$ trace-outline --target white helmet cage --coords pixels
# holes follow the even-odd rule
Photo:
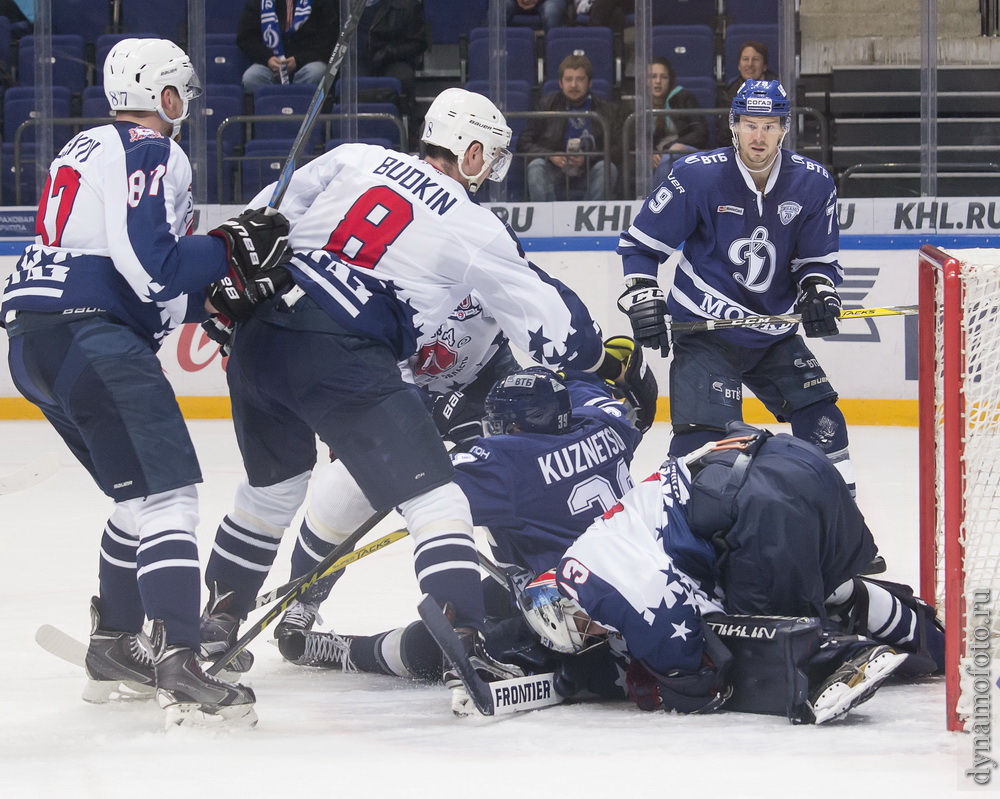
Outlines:
[[[575,655],[596,644],[601,637],[587,632],[592,620],[574,601],[562,595],[556,585],[554,571],[550,570],[540,575],[525,588],[518,598],[520,607],[527,623],[540,638],[543,645],[557,652]]]
[[[489,179],[495,182],[503,181],[510,164],[511,155],[508,149],[512,132],[500,110],[487,98],[482,95],[459,88],[449,88],[440,93],[434,100],[426,113],[424,130],[421,140],[426,143],[439,146],[457,155],[459,173],[469,181],[469,191],[475,193],[481,184],[486,171],[490,170]],[[484,167],[476,176],[465,175],[462,164],[466,152],[471,144],[477,141],[482,144],[484,153]]]
[[[119,41],[109,53],[104,63],[104,90],[112,111],[154,111],[166,122],[173,125],[173,137],[179,133],[181,123],[189,116],[189,101],[202,95],[202,87],[189,58],[180,47],[166,39],[132,39]],[[181,115],[176,119],[167,117],[161,106],[161,94],[165,87],[174,87],[183,103]]]

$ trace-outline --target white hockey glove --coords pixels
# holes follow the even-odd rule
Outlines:
[[[656,281],[648,278],[630,278],[627,282],[627,287],[618,300],[619,309],[628,315],[632,327],[635,340],[643,347],[660,350],[661,356],[666,357],[669,352],[670,343],[669,334],[669,321],[667,315],[667,307],[663,293]]]
[[[834,286],[827,278],[817,275],[812,275],[805,278],[800,285],[800,293],[796,303],[796,310],[801,316],[801,322],[806,337],[810,338],[836,335],[840,332],[838,321],[842,307],[841,299]]]

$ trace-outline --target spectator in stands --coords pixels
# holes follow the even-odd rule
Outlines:
[[[566,0],[506,0],[506,11],[508,25],[514,15],[536,15],[541,18],[543,30],[547,31],[551,28],[564,25],[566,21]]]
[[[238,25],[237,44],[241,50],[253,63],[244,73],[242,81],[245,92],[251,93],[260,86],[275,83],[317,84],[321,81],[330,55],[339,35],[339,0],[247,0]]]
[[[738,65],[738,76],[731,81],[720,91],[717,102],[718,107],[728,109],[742,84],[748,80],[777,80],[778,76],[769,67],[769,51],[765,44],[755,41],[745,41],[741,47]],[[728,146],[732,144],[732,133],[728,123],[728,112],[721,116],[718,128],[717,139],[720,146]]]
[[[589,13],[589,25],[608,27],[617,32],[622,33],[627,26],[626,14],[631,14],[635,12],[635,0],[583,0],[577,0],[577,13]]]
[[[605,196],[605,171],[609,171],[612,193],[618,179],[618,170],[615,164],[604,161],[605,131],[599,123],[588,116],[530,119],[518,140],[518,151],[522,153],[538,153],[540,157],[529,160],[526,172],[526,180],[530,202],[543,202],[562,200],[590,200],[611,199]],[[611,136],[611,159],[616,160],[621,114],[617,105],[590,93],[593,74],[592,64],[586,56],[573,54],[565,57],[559,67],[559,91],[544,96],[536,106],[536,111],[593,111],[602,117]]]
[[[414,106],[416,79],[415,73],[422,65],[423,55],[430,46],[429,35],[421,0],[367,0],[367,5],[361,18],[356,36],[358,75],[394,77],[401,81],[403,94],[398,103],[400,111],[409,117],[411,138],[416,142],[423,122],[414,116]],[[359,97],[362,102],[373,98]]]
[[[0,0],[0,15],[8,18],[11,24],[11,37],[16,40],[25,35],[31,34],[33,29],[34,9],[34,0]],[[0,58],[6,61],[8,54],[0,54]]]
[[[669,116],[654,116],[652,164],[654,168],[654,183],[658,184],[664,181],[669,173],[675,159],[687,154],[708,147],[708,127],[704,116],[685,116],[673,118]],[[677,84],[673,66],[667,57],[657,57],[651,61],[648,78],[652,109],[691,109],[700,107],[694,95]]]

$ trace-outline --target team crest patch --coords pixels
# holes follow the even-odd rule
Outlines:
[[[154,130],[143,127],[134,127],[129,130],[129,137],[131,142],[147,139],[164,138],[162,134]]]
[[[731,213],[736,214],[742,216],[744,213],[744,209],[740,207],[728,205],[722,205],[717,207],[717,212],[721,214],[724,213]]]
[[[795,202],[789,201],[779,205],[778,210],[779,219],[783,225],[787,225],[799,214],[802,209],[802,206]]]

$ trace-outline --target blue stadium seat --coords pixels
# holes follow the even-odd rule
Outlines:
[[[734,79],[738,76],[738,62],[743,43],[747,41],[757,41],[766,45],[769,51],[769,68],[777,72],[780,61],[779,56],[780,29],[777,24],[763,25],[756,24],[750,25],[735,24],[727,27],[725,35],[724,56],[724,71],[727,81]]]
[[[52,64],[52,85],[65,87],[74,93],[81,93],[87,82],[87,60],[85,54],[85,45],[83,37],[77,34],[52,35],[51,40],[52,55],[54,60]],[[34,85],[35,38],[32,34],[21,38],[18,49],[18,81],[21,86]]]
[[[612,33],[610,29],[605,27],[559,27],[548,30],[545,41],[545,80],[558,78],[559,63],[568,55],[581,51],[593,63],[593,76],[607,81],[609,85],[615,85],[615,63]]]
[[[401,137],[400,131],[396,124],[388,120],[382,119],[365,119],[359,117],[357,131],[359,140],[376,138],[387,139],[392,142],[395,149],[405,149],[405,136]],[[357,110],[358,114],[369,113],[388,114],[398,118],[398,111],[392,103],[357,103]],[[342,138],[342,121],[335,120],[330,123],[330,130],[328,138]],[[337,114],[343,113],[339,105],[334,105],[330,112]]]
[[[84,88],[82,95],[81,116],[85,118],[90,118],[107,117],[110,121],[111,115],[110,106],[104,92],[103,86],[89,86]]]
[[[269,140],[280,139],[294,139],[302,122],[301,116],[308,110],[315,90],[315,86],[306,86],[294,84],[286,85],[275,84],[258,88],[254,94],[254,116],[259,117],[274,115],[288,116],[289,120],[267,121],[254,121],[253,126],[253,138]],[[326,138],[323,133],[321,124],[316,124],[306,145],[307,149],[316,145]]]
[[[206,43],[205,50],[205,82],[213,84],[241,84],[243,74],[250,65],[250,61],[235,43]]]
[[[506,62],[507,80],[525,80],[532,86],[537,85],[538,75],[537,57],[534,31],[527,28],[507,28]],[[467,70],[467,80],[488,80],[490,67],[489,52],[489,28],[476,28],[469,33],[469,50]]]
[[[218,169],[218,162],[216,156],[216,145],[214,139],[207,142],[206,153],[207,173],[204,177],[206,188],[206,202],[211,203],[230,202],[232,193],[232,179],[235,172],[235,161],[228,160],[223,162],[223,182],[225,187],[224,191],[220,192]],[[183,150],[190,155],[191,140],[183,137],[180,143]],[[194,177],[195,186],[203,179],[196,173]]]
[[[242,87],[225,84],[207,84],[204,95],[195,105],[205,117],[206,138],[210,144],[215,145],[219,128],[226,119],[243,115],[243,96]],[[223,135],[223,155],[232,154],[238,146],[242,146],[245,139],[245,124],[232,123],[226,126]]]
[[[236,202],[247,203],[263,188],[277,179],[293,144],[294,138],[282,138],[280,139],[255,139],[248,142],[244,152],[245,158],[240,164],[241,190]],[[296,165],[300,165],[309,159],[307,153]]]
[[[37,117],[37,92],[33,86],[21,86],[8,89],[3,96],[3,142],[14,143],[18,128],[26,121]],[[66,86],[52,86],[52,118],[67,118],[71,116],[71,92]],[[69,125],[54,127],[53,139],[60,148],[73,134]],[[34,143],[36,138],[35,132],[37,126],[33,125],[25,128],[20,140],[23,143]]]
[[[120,16],[122,30],[126,32],[137,31],[152,31],[160,38],[168,39],[182,46],[186,40],[187,16],[187,0],[169,0],[169,2],[150,2],[146,0],[122,0]],[[234,28],[238,19],[234,19],[232,23]]]
[[[229,36],[234,43],[238,21],[246,4],[246,0],[210,0],[205,5],[206,22],[205,20],[206,43],[213,34],[223,34]]]
[[[0,163],[2,163],[2,177],[0,177],[0,189],[4,205],[13,205],[36,206],[38,201],[35,185],[35,144],[22,145],[19,181],[17,177],[14,148],[14,144],[5,142],[0,147]],[[21,196],[17,197],[18,183],[20,188]]]
[[[652,30],[652,56],[657,57],[667,57],[673,66],[676,75],[710,77],[714,72],[714,36],[711,29],[702,25],[671,25],[667,26],[655,26]]]
[[[106,0],[59,0],[51,3],[51,22],[53,34],[73,34],[82,36],[86,43],[94,44],[99,36],[105,33],[111,25],[110,3]]]
[[[473,28],[485,24],[489,0],[428,0],[424,5],[425,18],[429,27],[432,44],[457,44],[460,36],[468,34]]]
[[[714,26],[716,14],[716,0],[656,0],[652,4],[652,22],[653,26],[662,24],[679,25],[701,25]]]
[[[12,33],[11,32],[11,22],[9,18],[0,15],[0,59],[5,63],[10,63],[9,55],[11,50]]]
[[[159,38],[153,33],[147,32],[145,33],[115,33],[103,34],[96,39],[95,46],[95,62],[94,85],[103,85],[103,67],[110,50],[120,41],[130,38]]]
[[[725,13],[728,25],[737,24],[779,24],[779,16],[780,0],[725,0]]]

